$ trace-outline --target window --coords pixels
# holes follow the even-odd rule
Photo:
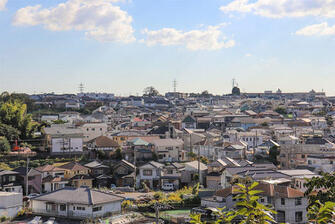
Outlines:
[[[301,155],[301,158],[305,158],[305,155]]]
[[[35,176],[28,176],[28,180],[31,181],[35,179]]]
[[[85,211],[85,207],[83,207],[77,206],[77,210]]]
[[[102,128],[100,128],[100,131],[102,131]]]
[[[93,212],[97,212],[102,210],[102,206],[98,206],[100,207],[95,207],[93,208]]]
[[[93,131],[95,131],[95,128],[90,129]]]
[[[60,211],[66,211],[66,204],[60,204]]]
[[[270,205],[272,202],[272,198],[268,196],[267,199],[267,201]]]
[[[167,172],[167,174],[173,174],[173,170],[172,169],[168,169]]]
[[[143,170],[143,175],[146,176],[152,176],[152,170]]]
[[[266,200],[262,197],[260,200],[261,203],[264,203],[265,201]]]
[[[285,205],[285,198],[281,198],[281,205]]]
[[[295,221],[298,222],[302,222],[303,218],[303,214],[302,211],[298,211],[300,212],[295,212]]]
[[[16,177],[14,176],[9,176],[9,181],[12,182],[16,180]]]
[[[167,150],[173,150],[173,147],[166,147]]]
[[[296,197],[295,202],[296,207],[297,205],[301,205],[302,203],[302,198],[297,198]]]

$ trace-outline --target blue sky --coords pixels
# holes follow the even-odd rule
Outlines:
[[[175,78],[178,83],[178,90],[184,92],[199,92],[205,90],[218,94],[228,93],[231,89],[231,81],[234,77],[243,91],[251,92],[281,89],[285,92],[294,91],[324,90],[330,95],[335,95],[335,74],[334,52],[335,46],[335,1],[309,0],[165,0],[36,0],[27,1],[9,0],[1,9],[1,3],[5,0],[0,1],[0,91],[39,93],[45,92],[76,93],[80,82],[84,83],[86,91],[112,92],[118,95],[141,94],[145,86],[154,86],[161,92],[172,91],[172,82]],[[292,6],[286,2],[296,2]]]

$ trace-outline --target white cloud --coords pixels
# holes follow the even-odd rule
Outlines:
[[[119,0],[68,0],[67,2],[58,4],[58,5],[52,8],[44,8],[40,5],[33,6],[29,6],[19,9],[16,13],[13,20],[13,24],[17,26],[31,26],[42,25],[46,29],[54,31],[62,31],[73,30],[84,31],[87,37],[101,41],[113,41],[129,43],[135,40],[133,34],[134,30],[131,24],[132,18],[128,13],[122,10],[118,6],[114,6],[111,2],[115,2]]]
[[[245,57],[251,57],[253,55],[249,53],[247,53],[246,52]]]
[[[251,13],[262,16],[267,17],[274,18],[291,17],[295,17],[314,16],[331,18],[335,17],[335,0],[258,0],[254,1],[246,0],[234,0],[226,5],[219,8],[224,12],[238,12]]]
[[[7,0],[0,0],[0,11],[5,10],[6,6]]]
[[[177,45],[181,45],[185,46],[188,50],[218,50],[222,48],[226,48],[233,47],[235,44],[234,40],[227,40],[223,35],[220,28],[226,24],[221,24],[217,26],[208,26],[207,28],[200,30],[183,31],[172,28],[165,28],[158,30],[151,31],[146,28],[143,32],[146,36],[145,40],[141,40],[149,46],[158,45],[166,46]]]
[[[316,35],[319,36],[335,35],[335,25],[333,26],[329,26],[327,22],[324,22],[324,23],[307,26],[297,31],[296,32],[297,35],[310,36]]]

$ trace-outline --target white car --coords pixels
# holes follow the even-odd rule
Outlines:
[[[169,191],[173,191],[174,189],[174,184],[170,183],[167,183],[163,184],[162,188],[161,186],[162,190]]]

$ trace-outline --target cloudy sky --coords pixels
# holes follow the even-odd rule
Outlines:
[[[294,91],[324,90],[330,95],[335,95],[335,0],[28,0],[0,0],[0,91],[39,93],[45,92],[74,93],[78,91],[79,83],[83,83],[86,91],[111,92],[118,95],[141,94],[145,86],[154,86],[161,92],[172,91],[172,82],[175,78],[178,83],[178,90],[184,92],[199,92],[205,90],[218,94],[231,92],[231,79],[236,79],[242,91],[251,92],[280,89],[285,92]]]

